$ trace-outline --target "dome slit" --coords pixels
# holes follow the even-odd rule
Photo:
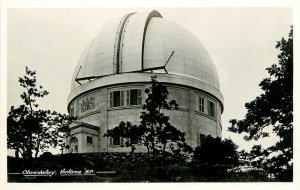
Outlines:
[[[113,73],[115,74],[119,74],[121,71],[121,63],[120,59],[121,49],[121,43],[123,36],[125,26],[126,22],[127,24],[128,18],[132,15],[136,13],[130,13],[126,15],[125,15],[121,20],[118,26],[117,33],[116,33],[114,49],[113,66]]]

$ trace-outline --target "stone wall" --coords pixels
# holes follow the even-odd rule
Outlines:
[[[100,127],[97,139],[93,145],[86,145],[86,134],[84,133],[79,137],[82,142],[79,152],[108,152],[130,151],[130,148],[123,148],[119,146],[110,146],[107,138],[102,136],[106,131],[115,127],[122,121],[130,121],[131,123],[138,124],[140,123],[140,114],[142,110],[142,105],[110,107],[109,92],[116,90],[122,90],[138,88],[142,90],[142,104],[143,104],[146,98],[144,91],[146,87],[149,87],[149,83],[141,83],[137,84],[117,85],[110,87],[104,87],[77,97],[70,105],[74,105],[74,112],[80,122],[86,123]],[[166,84],[169,91],[169,100],[173,99],[177,101],[179,105],[179,110],[162,110],[166,115],[170,116],[170,122],[176,127],[186,133],[187,142],[193,147],[199,146],[200,141],[199,134],[210,135],[214,137],[221,136],[222,132],[221,125],[221,104],[217,99],[205,92],[192,88],[171,84]],[[198,110],[199,103],[197,100],[199,95],[212,102],[215,104],[215,117],[208,116],[207,111],[203,113]],[[145,147],[141,146],[135,151],[145,151]]]

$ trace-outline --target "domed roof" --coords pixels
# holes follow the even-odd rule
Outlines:
[[[192,34],[181,26],[173,22],[163,18],[156,10],[149,13],[131,13],[119,18],[112,19],[106,22],[99,33],[90,43],[83,52],[75,69],[72,81],[71,92],[80,85],[92,79],[96,79],[101,80],[101,78],[110,75],[134,72],[146,72],[149,70],[162,69],[169,74],[179,75],[196,79],[208,84],[218,90],[220,89],[218,75],[214,64],[211,58],[199,40]]]

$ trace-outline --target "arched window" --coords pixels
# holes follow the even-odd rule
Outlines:
[[[78,139],[75,137],[71,137],[69,143],[71,148],[71,152],[78,153]]]
[[[70,141],[69,141],[71,146],[79,144],[78,143],[78,139],[75,137],[71,137]]]

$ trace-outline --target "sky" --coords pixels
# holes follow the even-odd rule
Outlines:
[[[224,111],[222,115],[223,138],[230,138],[242,149],[250,150],[254,142],[244,142],[242,136],[228,132],[229,120],[234,118],[242,119],[246,112],[244,104],[252,100],[262,92],[258,85],[262,79],[268,76],[266,68],[277,61],[277,56],[279,52],[275,47],[277,41],[283,37],[287,37],[293,22],[293,13],[291,8],[171,8],[165,8],[155,7],[154,9],[160,12],[163,17],[179,24],[198,37],[213,59],[218,71],[221,89],[224,99]],[[15,8],[7,10],[7,113],[12,105],[18,106],[22,103],[20,96],[22,89],[18,83],[18,77],[25,75],[25,66],[37,71],[37,82],[51,93],[39,101],[41,107],[57,111],[63,113],[67,113],[67,98],[70,92],[71,80],[75,67],[83,50],[91,39],[97,35],[105,21],[111,18],[131,12],[139,12],[153,9],[134,8],[35,8]],[[268,139],[258,142],[266,146],[274,141]]]

